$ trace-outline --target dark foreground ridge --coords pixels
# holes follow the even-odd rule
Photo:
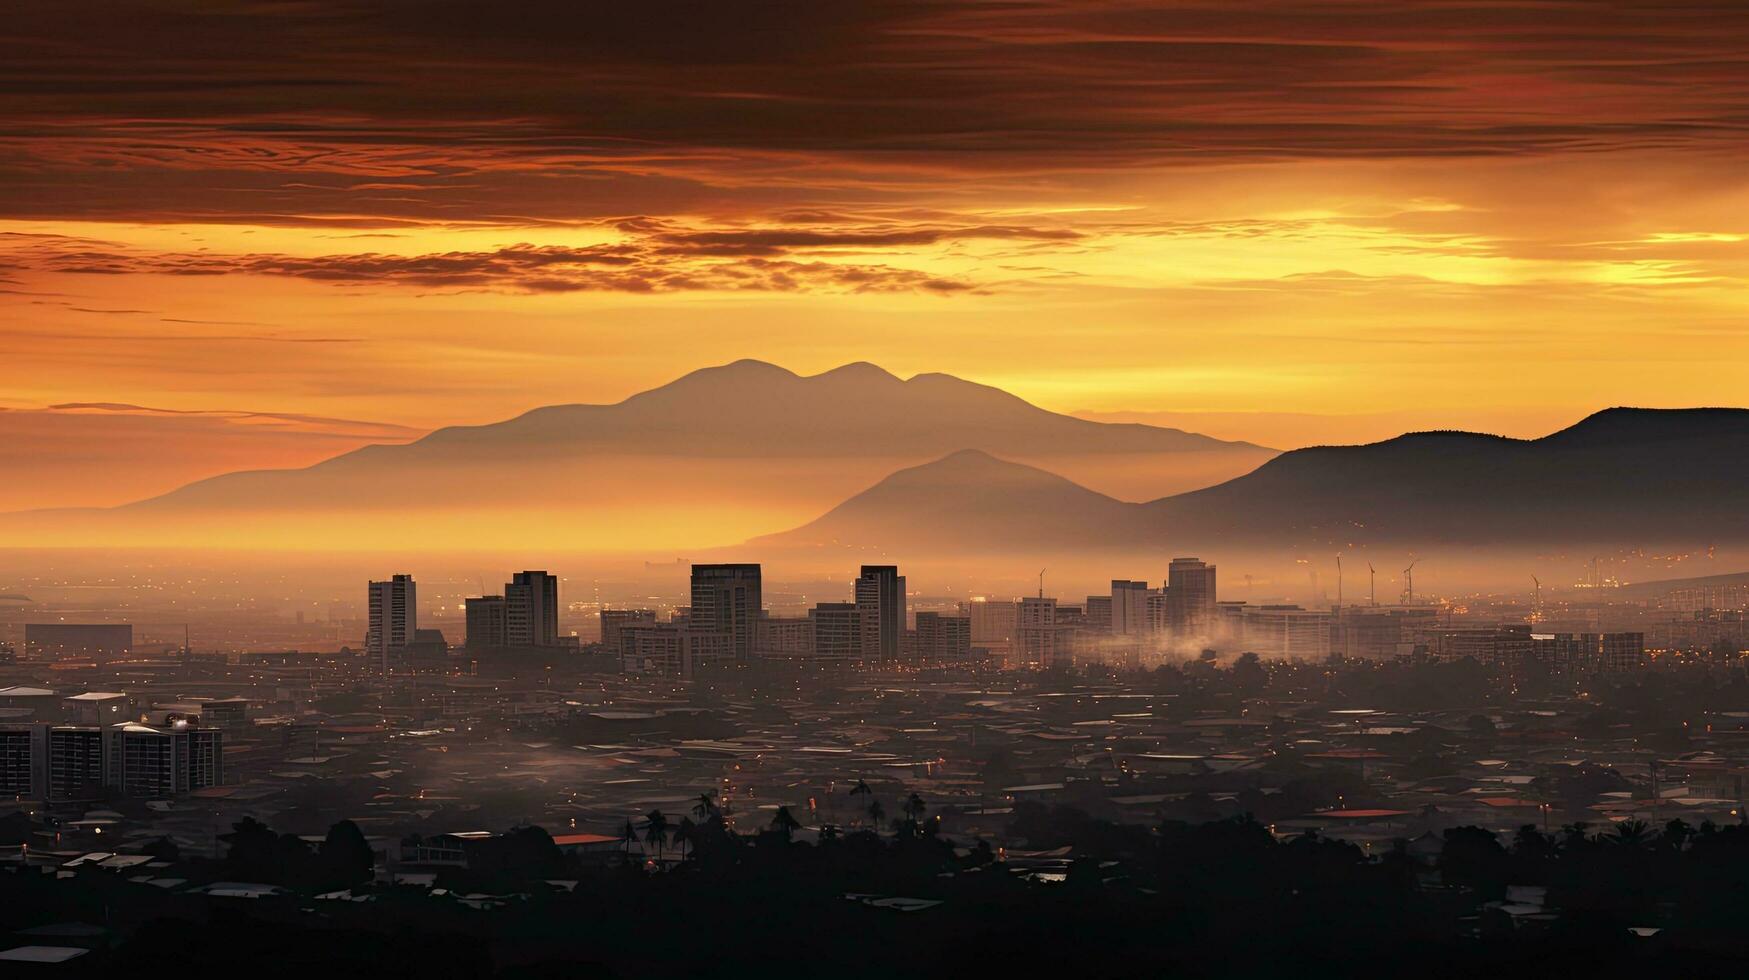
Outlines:
[[[735,834],[713,811],[675,836],[681,859],[659,874],[640,861],[585,868],[536,827],[503,835],[482,867],[440,872],[435,887],[371,883],[370,853],[356,826],[343,821],[317,849],[249,819],[233,827],[225,860],[181,860],[169,849],[154,853],[164,870],[211,886],[177,890],[132,881],[95,863],[58,874],[15,864],[0,875],[3,926],[25,941],[65,943],[69,937],[99,948],[75,961],[83,975],[141,973],[170,962],[192,976],[239,970],[249,976],[581,976],[680,977],[799,973],[847,977],[1178,975],[1224,977],[1323,976],[1618,976],[1654,968],[1672,976],[1725,976],[1749,961],[1749,827],[1626,822],[1601,832],[1578,823],[1547,833],[1526,825],[1510,841],[1470,826],[1400,844],[1382,855],[1310,832],[1281,842],[1251,817],[1145,826],[1112,824],[1066,806],[1019,805],[1010,827],[1035,849],[1016,853],[956,847],[934,835],[932,820],[913,796],[886,838],[864,828],[809,844],[792,840],[787,810],[759,833]],[[664,840],[656,816],[626,836]],[[1062,873],[1032,873],[1060,858]],[[15,818],[3,830],[16,840],[22,827]]]

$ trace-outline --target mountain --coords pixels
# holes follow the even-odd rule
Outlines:
[[[1743,505],[1749,481],[1749,409],[1662,410],[1617,408],[1596,413],[1573,426],[1538,439],[1520,440],[1462,432],[1416,433],[1361,447],[1313,447],[1283,454],[1249,474],[1206,489],[1173,496],[1147,505],[1152,524],[1198,540],[1256,539],[1328,544],[1383,541],[1472,544],[1543,542],[1658,544],[1749,540],[1749,512]]]
[[[1610,409],[1538,440],[1521,440],[1464,432],[1413,433],[1372,445],[1310,448],[1284,453],[1248,474],[1209,488],[1135,505],[1118,501],[1039,470],[975,453],[958,453],[893,475],[800,528],[755,542],[778,545],[878,545],[897,552],[899,541],[933,553],[1054,549],[1075,541],[1084,550],[1340,549],[1368,545],[1664,545],[1749,544],[1749,411],[1733,409],[1657,410]]]
[[[422,542],[441,548],[667,549],[734,540],[796,523],[893,471],[967,447],[1051,469],[1103,491],[1136,500],[1211,484],[1248,471],[1275,455],[1273,450],[1149,425],[1098,423],[1049,412],[999,389],[936,373],[901,379],[871,364],[857,363],[808,377],[759,361],[745,360],[696,372],[611,405],[579,404],[540,408],[500,423],[443,428],[408,444],[367,446],[301,469],[245,471],[209,478],[148,500],[111,509],[0,516],[0,541],[41,545],[78,543],[370,549]]]
[[[1037,468],[1001,460],[979,450],[962,450],[930,463],[897,471],[801,528],[749,542],[756,547],[869,546],[899,554],[993,553],[1081,547],[1110,541],[1112,534],[1135,524],[1141,514],[1141,505],[1119,501]]]

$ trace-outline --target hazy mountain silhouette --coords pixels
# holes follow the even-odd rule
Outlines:
[[[1610,543],[1624,545],[1749,541],[1749,409],[1664,410],[1610,409],[1541,439],[1521,440],[1463,432],[1416,433],[1365,446],[1308,448],[1282,454],[1251,473],[1209,488],[1139,504],[1122,503],[1044,472],[975,453],[962,453],[896,474],[804,526],[760,541],[788,545],[911,543],[940,555],[947,550],[998,552],[1079,542],[1086,549],[1206,548],[1239,545],[1280,547],[1404,544]]]
[[[1093,543],[1110,543],[1113,534],[1135,526],[1143,516],[1143,506],[1119,501],[1037,468],[998,459],[980,450],[963,450],[929,463],[898,471],[810,523],[792,531],[756,539],[750,544],[777,546],[875,546],[894,553],[917,552],[939,555],[957,552],[984,553],[1084,546]]]
[[[407,445],[371,445],[302,469],[240,472],[209,478],[148,500],[105,511],[81,511],[72,523],[50,511],[0,520],[0,531],[29,533],[37,544],[74,534],[166,539],[165,528],[204,543],[216,535],[271,536],[309,546],[375,547],[380,543],[472,535],[494,545],[532,541],[566,547],[658,547],[738,540],[818,512],[893,470],[968,447],[1036,464],[1136,500],[1214,483],[1248,471],[1274,455],[1271,449],[1147,425],[1099,423],[1049,412],[1001,390],[937,373],[901,379],[869,363],[852,364],[807,377],[767,363],[747,360],[701,370],[613,405],[551,405],[496,424],[443,428]]]

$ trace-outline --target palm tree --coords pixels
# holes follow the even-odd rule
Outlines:
[[[789,842],[795,830],[800,829],[801,825],[791,813],[787,806],[779,806],[771,822],[771,827],[781,835],[786,843]]]
[[[1649,828],[1646,822],[1632,818],[1616,825],[1614,836],[1611,839],[1613,843],[1619,846],[1637,848],[1644,846],[1649,837]]]
[[[676,827],[672,835],[672,842],[677,846],[682,848],[683,861],[690,852],[690,848],[697,830],[697,826],[690,818],[683,816]]]
[[[644,839],[646,843],[655,843],[657,850],[657,860],[659,865],[661,861],[667,837],[668,823],[666,818],[658,808],[652,811],[646,816],[647,828]]]
[[[929,809],[929,803],[923,803],[923,798],[912,792],[899,807],[904,813],[904,829],[912,838],[923,832],[923,810]]]
[[[701,822],[718,814],[718,807],[715,801],[717,792],[714,788],[699,794],[693,808],[693,813]]]
[[[859,778],[849,793],[854,802],[857,797],[862,797],[864,803],[872,801],[872,790],[866,782]]]
[[[637,841],[638,835],[635,827],[629,817],[625,822],[622,828],[620,837],[623,847],[625,855],[629,857],[629,851],[631,844]]]
[[[878,799],[871,801],[867,809],[870,820],[874,827],[878,830],[885,813],[884,808],[881,804]]]

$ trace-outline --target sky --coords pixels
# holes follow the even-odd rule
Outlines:
[[[540,404],[614,401],[699,367],[755,356],[807,374],[863,359],[903,375],[942,371],[1001,387],[1057,411],[1156,421],[1276,446],[1379,438],[1396,428],[1461,427],[1537,436],[1606,406],[1741,404],[1749,371],[1749,167],[1749,7],[1739,2],[1285,0],[1139,3],[1099,0],[766,4],[294,0],[60,0],[16,5],[0,25],[0,419],[13,486],[0,508],[107,501],[242,465],[302,465],[362,441],[402,439],[444,424],[499,420]],[[96,482],[106,465],[130,477]]]

